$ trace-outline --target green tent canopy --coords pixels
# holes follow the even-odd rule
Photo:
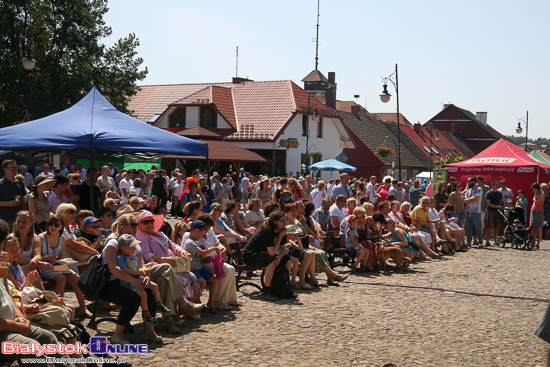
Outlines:
[[[534,150],[530,152],[529,155],[536,160],[545,164],[550,165],[550,156],[549,156],[543,152],[539,152],[539,151]]]
[[[108,165],[108,163],[112,163],[114,167],[118,167],[120,171],[120,169],[131,169],[129,168],[137,169],[141,168],[145,170],[150,169],[152,165],[157,165],[155,166],[160,167],[162,162],[162,158],[144,159],[137,158],[128,156],[120,157],[112,157],[108,159],[98,159],[94,160],[95,164]],[[88,159],[78,158],[76,163],[79,164],[81,163],[84,167],[89,167],[90,163]]]

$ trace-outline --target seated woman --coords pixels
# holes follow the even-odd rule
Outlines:
[[[346,214],[349,215],[353,214],[353,211],[357,205],[357,201],[356,198],[348,198],[346,202]]]
[[[302,249],[300,250],[294,247],[290,248],[288,252],[289,256],[299,259],[300,264],[299,279],[297,287],[308,290],[313,288],[313,286],[306,283],[305,278],[306,273],[308,273],[310,277],[310,282],[317,285],[318,282],[315,276],[315,255],[312,251],[305,248],[302,240]],[[298,227],[301,230],[295,235],[302,236],[308,236],[302,227],[300,222],[298,219],[298,209],[296,203],[290,203],[285,205],[284,212],[287,220],[286,224]],[[293,268],[293,272],[291,275],[291,283],[295,283],[295,276],[297,272],[297,268]]]
[[[221,217],[221,218],[226,224],[229,228],[243,236],[247,236],[247,239],[251,238],[256,229],[255,227],[245,227],[242,222],[240,218],[238,213],[240,208],[240,201],[234,200],[230,200],[225,206],[224,212]]]
[[[265,221],[264,213],[262,209],[262,202],[258,198],[254,198],[249,201],[247,206],[247,210],[245,214],[245,218],[248,223],[253,227],[257,228]]]
[[[320,179],[317,183],[317,188],[311,191],[311,201],[314,205],[315,209],[317,209],[321,207],[323,201],[327,196],[325,191],[326,185],[325,181],[321,180]]]
[[[365,234],[363,238],[361,234],[355,239],[361,244],[361,246],[368,250],[366,253],[366,263],[365,270],[374,271],[377,264],[376,255],[376,247],[370,239],[369,232],[369,228],[376,228],[376,223],[369,224],[369,219],[366,215],[366,210],[362,207],[356,207],[353,212],[353,215],[359,219],[358,228],[358,234],[363,230]],[[347,248],[346,235],[347,230],[350,224],[350,216],[348,216],[341,221],[339,229],[340,239],[340,246],[343,248]],[[372,217],[370,219],[372,222]]]
[[[409,235],[404,231],[400,228],[396,228],[393,220],[389,219],[390,220],[386,220],[385,225],[386,230],[392,234],[392,242],[387,246],[392,246],[399,247],[402,251],[404,256],[410,258],[411,260],[415,257],[417,253],[422,257],[424,254],[422,250],[418,250],[410,244],[411,240]],[[405,267],[409,264],[405,262],[404,264],[399,264]]]
[[[455,247],[454,251],[459,252],[465,252],[468,250],[465,248],[466,242],[466,236],[464,228],[459,227],[457,223],[459,219],[453,216],[454,210],[454,206],[451,204],[446,204],[444,208],[439,212],[441,218],[446,227],[446,229],[455,240]]]
[[[214,226],[213,228],[216,235],[224,235],[229,243],[243,242],[247,240],[247,237],[239,234],[228,226],[222,218],[223,211],[223,207],[218,203],[213,203],[211,206],[211,214],[214,220]]]
[[[64,244],[64,252],[59,255],[63,258],[70,258],[76,260],[70,251],[92,255],[100,254],[98,251],[86,245],[81,242],[77,241],[78,236],[75,234],[75,230],[79,228],[75,225],[76,217],[76,207],[72,204],[60,204],[56,211],[56,216],[62,218],[62,222],[64,226],[62,234],[63,234]],[[78,263],[70,266],[73,271],[77,271]],[[83,223],[85,217],[82,220]]]
[[[33,224],[34,222],[32,214],[27,211],[20,211],[17,215],[13,230],[14,237],[18,239],[21,247],[21,255],[18,262],[21,266],[24,274],[28,274],[32,271],[43,268],[53,268],[53,266],[45,262],[39,261],[41,254],[41,242],[39,237],[34,232]],[[32,282],[33,286],[44,291],[42,280],[38,274],[38,279]]]
[[[62,235],[63,227],[63,219],[57,216],[52,216],[47,223],[47,230],[39,235],[41,242],[41,256],[40,260],[54,265],[57,259],[61,259],[64,251],[65,241]],[[77,283],[80,278],[72,269],[59,271],[51,269],[40,269],[40,275],[45,280],[51,280],[56,282],[56,293],[62,297],[65,291],[66,282],[69,282],[72,286],[80,307],[79,313],[80,317],[90,317],[93,315],[86,308],[84,296]]]
[[[261,180],[259,185],[256,191],[256,199],[257,197],[260,201],[262,210],[272,199],[272,193],[270,187],[270,182],[269,178],[265,177],[264,176]]]
[[[403,214],[399,212],[402,205],[397,201],[393,201],[391,204],[391,211],[389,217],[393,220],[396,227],[401,229],[405,231],[411,238],[415,243],[419,244],[425,253],[429,256],[438,256],[435,252],[431,250],[427,243],[424,240],[424,236],[414,232],[411,227],[406,224],[403,218]]]
[[[310,202],[303,204],[305,203],[298,202],[297,204],[299,213],[302,212],[301,206],[304,205],[303,209],[303,215],[300,219],[302,227],[310,237],[314,245],[309,248],[315,255],[315,272],[318,273],[322,271],[326,274],[328,284],[332,285],[336,285],[338,281],[343,281],[347,279],[347,275],[341,275],[337,273],[330,267],[326,253],[322,248],[324,245],[324,241],[321,237],[314,219],[312,215],[315,209],[314,204]],[[309,283],[313,286],[322,286],[322,283]],[[318,248],[315,244],[319,243]]]
[[[290,258],[286,253],[286,245],[287,241],[286,234],[286,225],[287,221],[283,212],[279,211],[275,211],[269,217],[268,221],[263,223],[257,231],[248,242],[243,251],[243,259],[246,264],[254,267],[265,268],[265,286],[263,290],[263,298],[270,300],[278,300],[271,290],[271,285],[273,276],[275,269],[285,267],[290,273]]]
[[[35,222],[35,232],[38,234],[46,230],[46,223],[53,214],[50,209],[50,203],[48,199],[49,191],[53,187],[56,182],[53,178],[47,178],[44,176],[38,176],[34,185],[30,187],[30,192],[27,196],[28,209],[33,215]]]
[[[187,222],[191,222],[197,219],[199,215],[203,214],[203,207],[199,201],[191,201],[184,205],[183,212],[186,217],[185,220]]]
[[[187,256],[191,255],[180,246],[174,243],[163,233],[158,230],[161,224],[155,221],[152,213],[145,211],[137,215],[138,221],[138,231],[135,237],[141,242],[142,255],[145,262],[153,262],[161,264],[166,263],[174,267],[176,266],[176,257]],[[200,303],[201,287],[195,275],[191,272],[187,273],[177,273],[176,275],[185,290],[185,297],[195,303]]]

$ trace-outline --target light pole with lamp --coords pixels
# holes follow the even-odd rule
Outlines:
[[[382,79],[383,83],[384,82],[382,95],[380,93],[380,98],[383,103],[387,103],[390,99],[391,95],[387,90],[387,81],[391,82],[394,86],[396,91],[397,111],[397,121],[398,135],[397,133],[398,141],[397,149],[398,157],[398,169],[399,171],[398,176],[398,180],[401,181],[401,165],[400,142],[400,125],[399,102],[398,77],[398,66],[396,63],[394,73]]]
[[[30,47],[25,47],[25,42],[27,39],[19,33],[19,38],[17,46],[17,51],[16,74],[15,96],[14,111],[14,123],[18,121],[18,113],[19,91],[19,79],[20,75],[19,68],[20,70],[19,63],[19,59],[21,54],[21,50],[27,50],[27,54],[21,62],[22,65],[25,70],[32,70],[34,67],[36,62],[32,56]],[[22,48],[21,45],[21,40],[22,42]]]
[[[311,106],[310,101],[311,94],[308,94],[308,99],[307,114],[305,118],[306,119],[305,124],[306,124],[305,129],[306,127],[306,152],[305,161],[301,166],[304,176],[308,171],[307,167],[309,162],[309,140],[310,130],[309,121],[309,117],[311,113],[311,109],[315,106]],[[319,116],[317,108],[314,108],[312,115],[312,119],[313,121],[317,121],[319,120]],[[315,146],[316,145],[312,145],[311,147]],[[304,168],[305,165],[305,170]]]
[[[393,138],[387,135],[386,135],[384,140],[382,144],[384,146],[386,146],[386,139],[390,138],[389,139],[395,144],[397,150],[397,144]],[[396,161],[392,160],[392,170],[395,171],[395,162]],[[392,176],[394,176],[393,174]]]
[[[518,127],[516,129],[516,133],[521,134],[522,132],[521,122],[524,122],[526,131],[525,142],[525,152],[528,153],[527,147],[528,141],[528,110],[527,112],[525,121],[524,119],[519,119],[518,123]]]
[[[439,141],[439,136],[437,130],[434,135],[433,130],[433,123],[429,123],[429,128],[427,127],[428,132],[429,130],[430,136],[430,162],[430,182],[432,179],[433,166],[432,155],[433,150],[432,145],[433,144],[432,137],[436,142]]]

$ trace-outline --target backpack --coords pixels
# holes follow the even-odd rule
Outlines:
[[[282,204],[283,208],[286,204],[294,202],[293,201],[293,198],[292,191],[287,187],[286,187],[280,191],[280,200]]]
[[[277,267],[274,272],[272,280],[271,287],[272,292],[276,297],[281,298],[292,298],[293,292],[290,283],[290,276],[288,270],[285,266]]]

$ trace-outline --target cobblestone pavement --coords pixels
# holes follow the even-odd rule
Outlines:
[[[524,251],[491,247],[443,257],[437,260],[412,263],[408,271],[383,274],[368,273],[353,275],[338,287],[330,287],[317,291],[299,291],[298,301],[265,302],[254,288],[244,286],[242,298],[245,303],[240,309],[222,311],[216,316],[204,315],[202,320],[186,320],[179,337],[157,330],[165,339],[164,344],[149,344],[150,353],[145,355],[131,355],[127,358],[136,366],[275,366],[381,366],[391,363],[399,366],[544,366],[547,345],[533,334],[550,298],[548,275],[550,244],[547,240],[539,251]],[[126,336],[133,343],[144,343],[144,328],[138,313],[134,321],[136,334]],[[101,323],[96,333],[109,336],[114,324]],[[349,267],[337,266],[339,272],[349,272]]]

